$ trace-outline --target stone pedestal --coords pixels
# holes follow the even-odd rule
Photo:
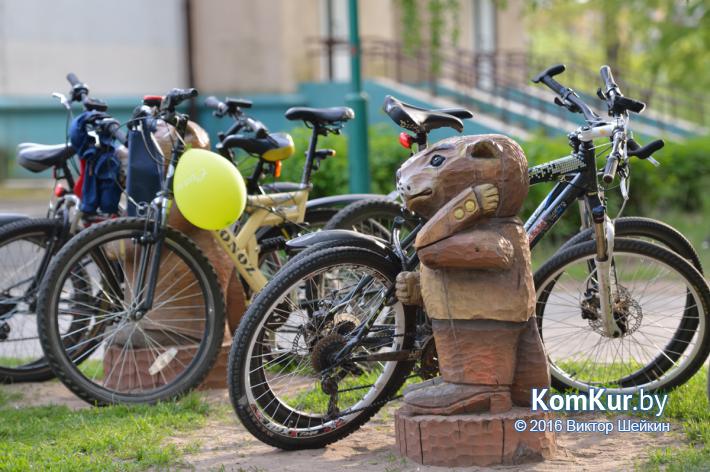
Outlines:
[[[231,346],[231,342],[225,342],[221,347],[220,351],[213,367],[207,377],[203,381],[198,388],[200,390],[219,389],[223,389],[227,388],[227,374],[228,358]]]
[[[552,419],[549,414],[532,412],[526,408],[515,407],[509,411],[499,414],[470,414],[446,416],[423,415],[419,416],[408,416],[397,411],[395,415],[396,443],[400,454],[420,464],[449,467],[488,466],[501,464],[512,465],[552,458],[556,451],[555,432],[530,432],[531,420],[543,420]],[[524,432],[516,432],[514,425],[517,420],[524,420],[528,426]]]
[[[105,387],[126,391],[134,389],[147,389],[156,388],[172,381],[182,370],[177,371],[168,365],[160,374],[150,375],[149,368],[155,361],[156,357],[155,352],[148,348],[132,349],[128,355],[121,346],[111,346],[106,351],[103,360],[105,372],[114,369],[114,373],[105,382]],[[230,343],[224,343],[221,348],[216,361],[208,375],[199,386],[200,390],[227,388],[227,368]],[[196,348],[186,346],[179,349],[174,361],[176,365],[186,365],[194,358]],[[114,364],[127,357],[131,362],[124,362],[120,373],[115,373]]]

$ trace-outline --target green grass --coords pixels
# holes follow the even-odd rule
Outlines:
[[[0,366],[10,368],[22,366],[37,360],[36,358],[24,357],[26,358],[14,357],[0,357]]]
[[[0,470],[76,470],[87,471],[165,469],[179,466],[181,455],[195,449],[193,444],[181,449],[174,445],[166,445],[165,440],[177,432],[185,431],[203,426],[210,409],[198,394],[192,394],[176,402],[168,402],[153,406],[91,408],[75,411],[62,406],[35,407],[15,409],[7,406],[13,400],[0,390]]]
[[[22,394],[14,392],[9,392],[4,389],[0,386],[0,410],[5,407],[9,404],[18,400],[22,398]]]
[[[647,462],[642,465],[642,469],[654,471],[661,470],[670,472],[703,471],[710,470],[710,407],[707,396],[707,368],[704,368],[688,382],[670,393],[667,406],[662,420],[682,425],[683,431],[690,444],[682,448],[670,448],[654,451]]]

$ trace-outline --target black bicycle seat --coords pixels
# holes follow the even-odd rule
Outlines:
[[[31,143],[23,143],[18,146],[17,162],[26,169],[36,173],[61,164],[67,159],[76,154],[74,148],[65,144],[47,145]]]
[[[353,110],[348,107],[314,108],[300,107],[292,107],[286,111],[285,116],[288,120],[300,120],[312,123],[321,124],[332,124],[347,121],[353,119],[355,115]]]
[[[418,133],[429,133],[431,130],[446,127],[452,128],[459,132],[463,132],[463,123],[460,118],[440,110],[429,110],[404,103],[397,99],[391,96],[386,96],[383,109],[393,121],[403,128]],[[462,109],[454,109],[458,114]]]

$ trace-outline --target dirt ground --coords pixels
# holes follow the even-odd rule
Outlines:
[[[212,390],[207,393],[208,400],[216,406],[217,414],[212,415],[206,426],[198,430],[172,437],[170,441],[179,446],[197,445],[196,451],[184,457],[184,468],[202,471],[300,471],[335,470],[404,472],[409,471],[439,471],[447,469],[422,466],[398,456],[395,451],[393,414],[397,406],[396,402],[388,406],[362,428],[345,439],[324,449],[289,452],[282,451],[263,444],[248,433],[231,412],[226,390]],[[601,433],[558,433],[559,452],[553,460],[519,466],[456,469],[470,471],[489,470],[512,471],[608,471],[633,470],[635,465],[642,463],[653,449],[682,446],[681,432],[677,429],[669,433],[612,433],[608,435]],[[89,407],[56,381],[46,383],[11,385],[2,387],[22,394],[22,398],[12,404],[19,407],[53,404],[65,405],[73,409]],[[583,415],[578,420],[604,420],[603,416]]]

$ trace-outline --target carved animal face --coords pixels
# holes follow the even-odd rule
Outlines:
[[[400,168],[397,173],[397,187],[409,209],[426,218],[432,217],[436,211],[466,188],[486,183],[497,185],[499,191],[500,201],[496,215],[502,217],[515,215],[521,208],[528,190],[527,161],[521,148],[511,139],[501,135],[476,135],[450,138],[440,141],[409,158]]]

